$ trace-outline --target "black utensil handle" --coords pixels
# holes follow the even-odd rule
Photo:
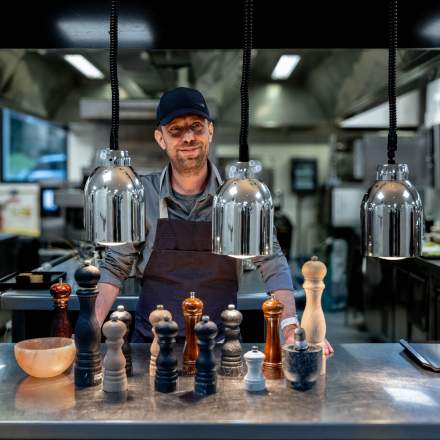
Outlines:
[[[401,338],[399,342],[408,352],[422,367],[430,369],[430,370],[435,372],[440,373],[440,368],[438,368],[433,365],[427,360],[410,344],[405,340]]]

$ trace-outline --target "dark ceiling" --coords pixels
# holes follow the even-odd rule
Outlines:
[[[388,13],[386,0],[291,1],[281,0],[254,0],[254,10],[255,48],[386,48],[388,43],[387,31]],[[236,49],[242,47],[242,2],[238,0],[177,2],[122,0],[120,10],[120,46],[127,48],[158,49]],[[37,2],[3,2],[2,7],[0,33],[0,45],[4,48],[104,48],[108,46],[108,19],[111,0],[90,0],[86,1],[70,0],[42,0]],[[406,48],[440,48],[440,1],[421,1],[399,1],[399,46]]]

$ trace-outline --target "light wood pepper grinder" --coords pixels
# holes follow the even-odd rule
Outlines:
[[[263,373],[267,379],[279,379],[283,378],[282,361],[280,337],[279,330],[282,312],[284,308],[283,304],[272,295],[263,304],[263,311],[266,322],[266,337],[264,353],[265,355],[265,359],[263,365]]]
[[[324,342],[326,334],[326,324],[321,302],[322,295],[325,285],[323,280],[327,272],[327,269],[324,263],[320,262],[316,256],[314,256],[302,266],[302,272],[305,280],[303,285],[306,295],[306,306],[301,321],[301,326],[304,330],[307,336],[307,340],[309,344],[320,345],[323,349],[323,361],[321,374],[325,374],[326,368],[326,357],[324,353]]]
[[[52,323],[51,327],[50,336],[70,338],[72,337],[72,328],[67,313],[68,303],[71,293],[71,287],[68,283],[64,283],[61,278],[60,278],[58,283],[51,285],[50,290],[51,296],[52,294],[54,306]]]
[[[158,338],[155,329],[156,324],[167,316],[171,322],[172,316],[168,310],[166,310],[162,304],[157,305],[155,310],[150,313],[149,317],[149,321],[152,327],[153,340],[150,346],[150,357],[149,376],[156,376],[156,362],[159,350]]]
[[[185,322],[185,328],[186,338],[183,353],[183,360],[182,373],[185,375],[194,375],[196,371],[195,365],[199,353],[194,326],[201,320],[203,309],[203,303],[200,299],[195,297],[195,292],[190,292],[190,297],[185,299],[182,303],[182,310]]]
[[[127,377],[131,377],[133,373],[132,369],[132,365],[131,348],[128,339],[129,334],[132,321],[131,314],[127,311],[125,309],[123,305],[118,305],[116,310],[110,315],[110,319],[115,317],[121,321],[126,325],[126,332],[124,336],[124,343],[122,347],[123,352],[126,360],[126,364],[125,369],[126,369]]]

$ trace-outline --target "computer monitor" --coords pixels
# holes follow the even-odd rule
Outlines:
[[[59,189],[54,187],[42,187],[40,193],[40,211],[42,217],[58,217],[60,214],[60,207],[56,203],[55,196],[55,192]]]
[[[32,116],[4,108],[2,111],[1,124],[2,168],[2,182],[41,182],[45,181],[56,182],[66,181],[67,175],[67,130],[64,126]]]

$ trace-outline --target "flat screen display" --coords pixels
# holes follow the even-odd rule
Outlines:
[[[65,127],[45,120],[8,109],[2,109],[2,181],[7,182],[22,182],[65,181],[67,177],[67,151],[66,147],[67,131]]]

